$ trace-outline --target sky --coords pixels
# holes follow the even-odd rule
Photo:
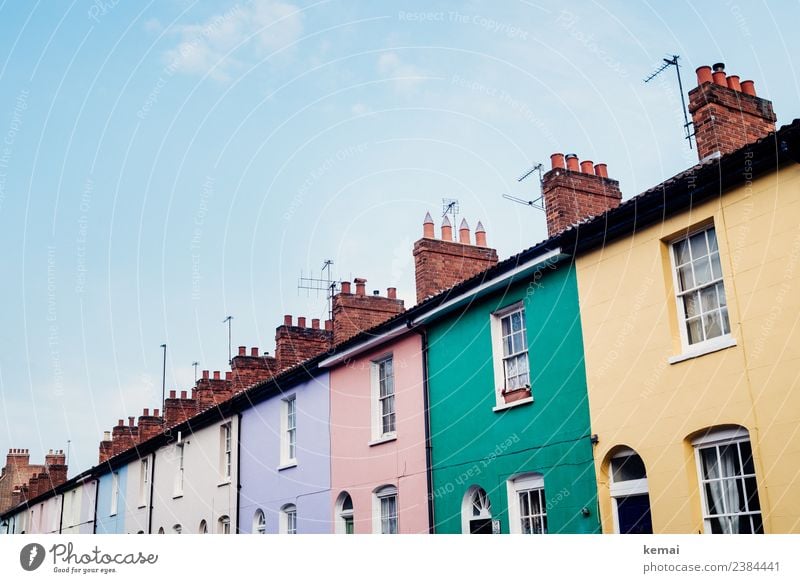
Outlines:
[[[324,260],[331,259],[334,279],[367,278],[368,291],[395,286],[408,307],[414,303],[412,244],[421,234],[426,211],[440,221],[443,199],[459,199],[459,219],[485,224],[489,243],[505,258],[547,237],[542,211],[505,200],[504,192],[526,200],[540,196],[536,176],[517,183],[520,174],[559,151],[607,164],[627,200],[697,162],[683,135],[680,95],[672,67],[648,84],[641,81],[668,56],[679,54],[685,91],[696,85],[694,68],[723,60],[729,73],[754,80],[758,94],[773,101],[780,126],[800,115],[798,72],[791,56],[800,54],[799,2],[640,2],[424,1],[373,2],[348,0],[130,1],[0,2],[0,441],[0,452],[27,447],[36,462],[50,449],[70,449],[70,476],[95,464],[101,434],[121,419],[161,405],[162,343],[167,343],[166,390],[192,388],[195,369],[226,370],[228,357],[226,316],[232,315],[232,344],[274,351],[274,330],[286,314],[326,318],[326,298],[297,288],[300,274],[320,277]]]

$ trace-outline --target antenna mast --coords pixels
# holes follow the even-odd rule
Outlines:
[[[504,193],[502,197],[513,202],[529,206],[540,210],[544,210],[544,204],[542,195],[532,200],[528,200]],[[526,179],[534,173],[538,171],[540,187],[543,181],[543,163],[535,163],[534,165],[524,172],[521,176],[517,178],[517,182],[521,182]]]
[[[675,67],[678,83],[682,106],[682,110],[684,119],[684,138],[688,140],[689,148],[692,149],[692,138],[694,134],[691,130],[693,124],[689,121],[688,117],[680,70],[679,59],[680,55],[672,55],[671,58],[663,58],[663,64],[646,78],[643,80],[645,84],[648,83],[665,70],[671,66]]]
[[[228,326],[228,346],[229,366],[232,362],[231,343],[231,324],[233,316],[229,315],[223,320],[223,324],[227,322]]]
[[[328,319],[332,319],[332,301],[340,282],[333,280],[331,267],[335,262],[331,259],[326,259],[323,263],[320,276],[319,278],[307,276],[304,276],[302,270],[298,281],[297,290],[306,290],[308,295],[312,291],[316,292],[317,297],[321,291],[326,292],[326,300],[328,304]]]

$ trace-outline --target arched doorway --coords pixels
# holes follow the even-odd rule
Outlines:
[[[642,459],[634,450],[626,447],[616,450],[609,463],[610,493],[612,500],[612,510],[614,517],[615,532],[622,534],[652,534],[652,524],[646,468]]]
[[[485,490],[478,486],[471,486],[465,494],[462,504],[462,533],[467,534],[492,534],[492,524],[491,503]]]

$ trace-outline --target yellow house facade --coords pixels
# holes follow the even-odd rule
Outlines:
[[[583,254],[576,259],[592,430],[597,437],[595,457],[603,532],[647,532],[648,520],[654,533],[754,532],[800,533],[800,165],[785,158],[776,160],[774,139],[771,143],[772,168],[755,177],[748,169],[771,150],[739,152],[735,160],[743,165],[728,188],[724,183],[704,202],[688,204],[660,220]],[[691,174],[678,179],[679,187],[696,188]]]

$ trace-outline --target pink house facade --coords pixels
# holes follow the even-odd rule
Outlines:
[[[390,338],[376,347],[378,337],[349,348],[321,363],[330,368],[331,475],[332,521],[334,532],[362,534],[375,533],[428,533],[430,529],[428,492],[428,465],[426,461],[426,412],[423,375],[422,336],[406,329],[403,333],[386,335]],[[405,328],[405,322],[398,322],[398,329]]]

